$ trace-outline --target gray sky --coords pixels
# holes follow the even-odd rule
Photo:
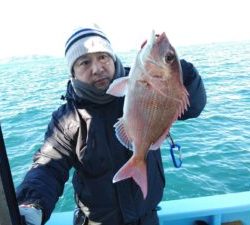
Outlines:
[[[249,10],[250,0],[154,0],[150,1],[146,0],[128,0],[124,1],[114,0],[6,0],[0,0],[0,27],[1,31],[0,40],[0,57],[19,56],[33,54],[47,54],[63,56],[65,41],[69,34],[74,28],[91,23],[97,23],[106,32],[110,39],[115,50],[120,51],[124,51],[134,49],[138,49],[140,45],[150,34],[152,29],[159,33],[165,31],[173,45],[184,45],[227,41],[250,40],[250,30],[249,26],[250,16]]]

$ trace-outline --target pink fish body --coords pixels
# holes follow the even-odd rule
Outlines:
[[[123,115],[114,126],[117,137],[122,144],[133,151],[133,155],[128,161],[114,176],[113,182],[117,182],[132,177],[136,183],[140,186],[145,199],[148,191],[146,159],[148,151],[158,149],[166,138],[173,123],[187,108],[189,104],[188,93],[183,85],[182,76],[182,72],[179,60],[175,50],[171,45],[165,33],[163,33],[158,37],[152,32],[151,38],[139,52],[128,77],[116,79],[110,86],[106,93],[116,96],[125,96],[123,112]]]

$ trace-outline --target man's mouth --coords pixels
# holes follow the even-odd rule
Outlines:
[[[94,83],[95,87],[97,88],[104,89],[108,87],[110,83],[110,80],[107,78],[103,78],[96,80]]]

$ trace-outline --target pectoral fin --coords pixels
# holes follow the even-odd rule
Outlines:
[[[129,78],[130,77],[123,77],[121,78],[115,79],[111,84],[106,92],[106,93],[117,97],[121,97],[125,95],[126,95],[127,90],[127,86]]]

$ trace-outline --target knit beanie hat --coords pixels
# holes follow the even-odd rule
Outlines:
[[[115,62],[116,59],[115,54],[111,46],[111,44],[104,32],[102,32],[96,25],[95,27],[87,28],[89,27],[83,28],[79,28],[73,32],[73,33],[69,38],[66,43],[65,48],[65,56],[71,73],[71,75],[73,70],[73,66],[75,62],[79,57],[84,55],[88,53],[103,52],[107,53],[112,57]]]

